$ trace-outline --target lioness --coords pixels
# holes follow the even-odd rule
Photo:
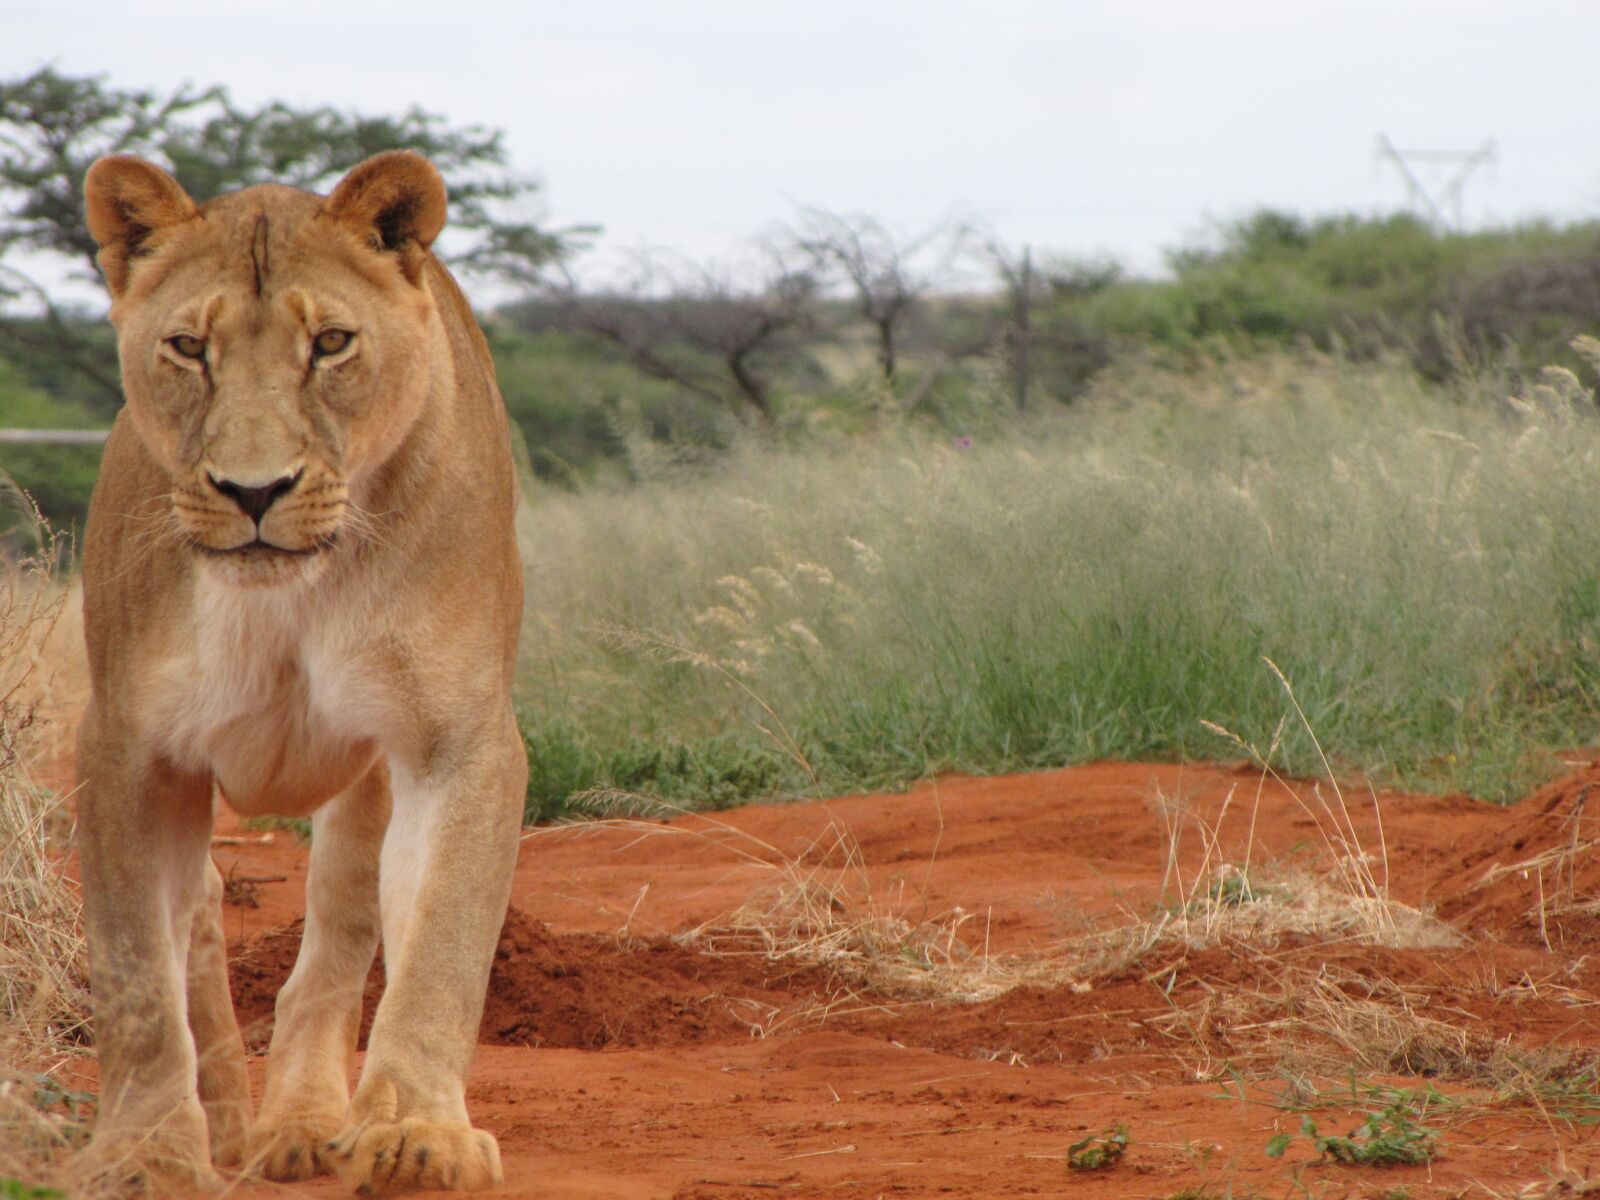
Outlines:
[[[463,1090],[515,860],[527,768],[510,698],[523,586],[512,524],[518,496],[505,414],[484,340],[455,282],[429,249],[445,222],[446,188],[425,158],[396,151],[357,165],[326,198],[279,186],[257,186],[197,206],[168,173],[134,157],[101,158],[86,177],[87,219],[113,301],[126,401],[108,443],[86,530],[83,594],[94,693],[79,738],[81,854],[102,1094],[95,1140],[101,1165],[135,1165],[151,1178],[214,1187],[213,1165],[244,1163],[279,1181],[336,1171],[350,1189],[488,1187],[502,1179],[496,1139],[469,1124]],[[216,790],[239,814],[311,814],[313,834],[304,937],[295,969],[278,997],[264,1100],[253,1124],[243,1048],[229,999],[220,911],[221,880],[208,855]],[[381,933],[388,979],[355,1095],[347,1089],[364,982]]]

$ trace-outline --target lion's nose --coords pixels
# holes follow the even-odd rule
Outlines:
[[[227,479],[220,480],[208,473],[207,478],[217,491],[233,500],[242,511],[258,524],[271,506],[281,497],[293,489],[301,479],[304,471],[298,471],[291,475],[285,475],[263,486],[246,486]]]

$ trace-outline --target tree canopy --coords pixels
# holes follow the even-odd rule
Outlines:
[[[100,76],[71,76],[47,67],[0,85],[0,301],[26,298],[29,315],[0,315],[0,354],[25,358],[44,353],[59,354],[115,403],[120,391],[113,362],[106,361],[105,342],[84,338],[38,277],[20,265],[21,254],[63,259],[75,278],[96,278],[96,247],[85,226],[82,191],[84,175],[96,157],[113,153],[137,154],[168,168],[198,201],[267,180],[322,191],[353,165],[374,154],[404,147],[424,154],[439,168],[447,184],[452,211],[446,256],[457,270],[531,288],[591,229],[552,230],[524,216],[539,188],[536,181],[511,171],[501,131],[478,126],[457,126],[416,106],[400,115],[364,115],[327,107],[300,108],[278,101],[254,109],[236,103],[223,86],[185,86],[171,92],[116,88]]]

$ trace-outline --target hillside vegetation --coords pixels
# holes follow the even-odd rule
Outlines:
[[[1023,372],[1033,410],[1074,403],[1108,365],[1152,348],[1183,354],[1311,345],[1359,360],[1399,356],[1432,381],[1490,367],[1520,379],[1552,363],[1576,367],[1569,341],[1600,327],[1600,224],[1534,225],[1468,234],[1442,234],[1407,216],[1307,220],[1264,210],[1171,253],[1168,279],[1127,279],[1112,265],[1042,258],[1030,290],[1024,325],[1004,292],[919,298],[901,325],[901,364],[892,382],[874,370],[870,331],[844,300],[811,294],[785,335],[759,344],[745,365],[771,390],[772,416],[760,420],[733,395],[713,343],[759,296],[739,294],[577,299],[516,305],[486,316],[505,398],[540,477],[565,486],[629,475],[642,442],[679,457],[721,453],[753,425],[770,435],[802,441],[818,428],[859,430],[903,417],[956,434],[980,432],[1010,418]],[[76,428],[109,423],[114,407],[46,348],[32,355],[14,347],[10,363],[0,361],[0,424]],[[79,524],[86,507],[92,452],[0,448],[0,466],[31,491],[58,527]],[[115,346],[100,321],[85,317],[82,351],[114,378]],[[624,304],[655,339],[646,345],[636,327],[632,349],[599,332]],[[1016,350],[1025,328],[1026,361]]]
[[[521,689],[533,774],[529,811],[556,812],[661,799],[692,805],[896,783],[936,770],[990,771],[1116,757],[1244,754],[1219,725],[1296,771],[1313,766],[1297,723],[1275,734],[1287,702],[1275,662],[1340,768],[1407,785],[1509,798],[1550,773],[1560,751],[1594,742],[1600,646],[1600,429],[1577,336],[1600,325],[1600,229],[1588,224],[1442,236],[1407,218],[1301,220],[1264,211],[1173,255],[1170,279],[1129,281],[1105,265],[1042,261],[1024,307],[1002,293],[922,297],[898,333],[896,370],[888,375],[870,326],[839,296],[800,294],[807,315],[750,356],[770,412],[733,397],[717,339],[745,314],[733,297],[556,298],[485,315],[503,392],[527,453],[529,605]],[[77,427],[105,423],[104,403],[49,358],[0,363],[0,424]],[[80,525],[95,467],[94,450],[0,446],[0,462],[63,529]]]

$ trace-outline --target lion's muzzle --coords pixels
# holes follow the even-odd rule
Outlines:
[[[291,469],[257,473],[221,470],[213,462],[203,464],[189,481],[174,489],[174,504],[187,540],[212,568],[235,583],[281,583],[306,576],[310,562],[335,546],[349,505],[345,482],[315,463],[293,465]]]

